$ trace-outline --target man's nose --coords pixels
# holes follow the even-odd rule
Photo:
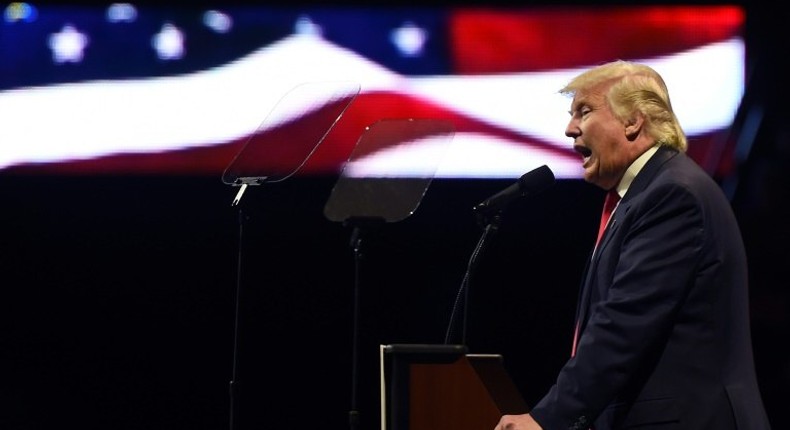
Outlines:
[[[580,135],[580,133],[579,129],[576,125],[574,119],[570,120],[566,127],[565,132],[566,137],[569,137],[574,138]]]

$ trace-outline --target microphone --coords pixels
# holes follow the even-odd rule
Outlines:
[[[545,165],[544,165],[522,175],[517,182],[508,187],[473,207],[473,212],[480,214],[489,214],[502,211],[513,201],[517,199],[543,190],[554,184],[555,178],[553,172]]]

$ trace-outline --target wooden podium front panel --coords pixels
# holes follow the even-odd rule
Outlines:
[[[503,414],[526,413],[528,409],[502,368],[499,356],[483,356],[479,357],[461,356],[456,362],[443,364],[429,363],[414,363],[410,364],[409,393],[409,430],[435,430],[439,429],[468,430],[493,429]],[[470,363],[470,359],[477,361],[474,365]]]
[[[493,429],[502,415],[527,413],[529,410],[520,393],[504,368],[502,356],[497,354],[466,354],[466,346],[441,344],[395,344],[380,346],[382,430],[480,430]]]

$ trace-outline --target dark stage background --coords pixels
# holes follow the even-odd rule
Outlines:
[[[240,386],[238,422],[243,429],[293,427],[348,428],[352,383],[353,293],[358,284],[360,296],[359,430],[378,428],[378,345],[384,343],[443,343],[453,301],[480,232],[470,207],[513,182],[508,180],[434,180],[414,216],[365,233],[359,267],[349,244],[352,228],[326,220],[322,211],[337,177],[302,177],[249,190],[242,205],[246,216],[241,236],[239,211],[230,205],[236,190],[209,176],[50,176],[4,174],[0,176],[0,259],[2,263],[0,423],[1,429],[228,429],[237,274],[241,274],[242,297],[238,382]],[[570,350],[571,326],[579,276],[592,243],[603,194],[583,181],[563,180],[547,191],[519,201],[507,210],[499,234],[492,239],[472,279],[467,344],[472,352],[503,354],[506,367],[529,404],[535,402],[551,383]],[[790,395],[790,361],[777,344],[790,338],[790,306],[784,270],[790,262],[788,216],[790,137],[785,129],[788,91],[780,65],[787,15],[748,4],[747,41],[753,74],[747,88],[747,102],[764,113],[752,151],[741,160],[734,177],[719,178],[732,195],[748,249],[752,275],[751,301],[756,363],[765,402],[775,429],[790,428],[783,406]]]

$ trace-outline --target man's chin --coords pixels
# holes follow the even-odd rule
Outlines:
[[[598,177],[595,173],[595,172],[589,169],[585,169],[583,173],[583,179],[587,182],[600,187],[601,186],[598,181]]]
[[[612,187],[607,184],[601,182],[598,177],[594,176],[589,176],[585,174],[584,176],[584,180],[589,183],[598,187],[604,190],[608,190]]]

